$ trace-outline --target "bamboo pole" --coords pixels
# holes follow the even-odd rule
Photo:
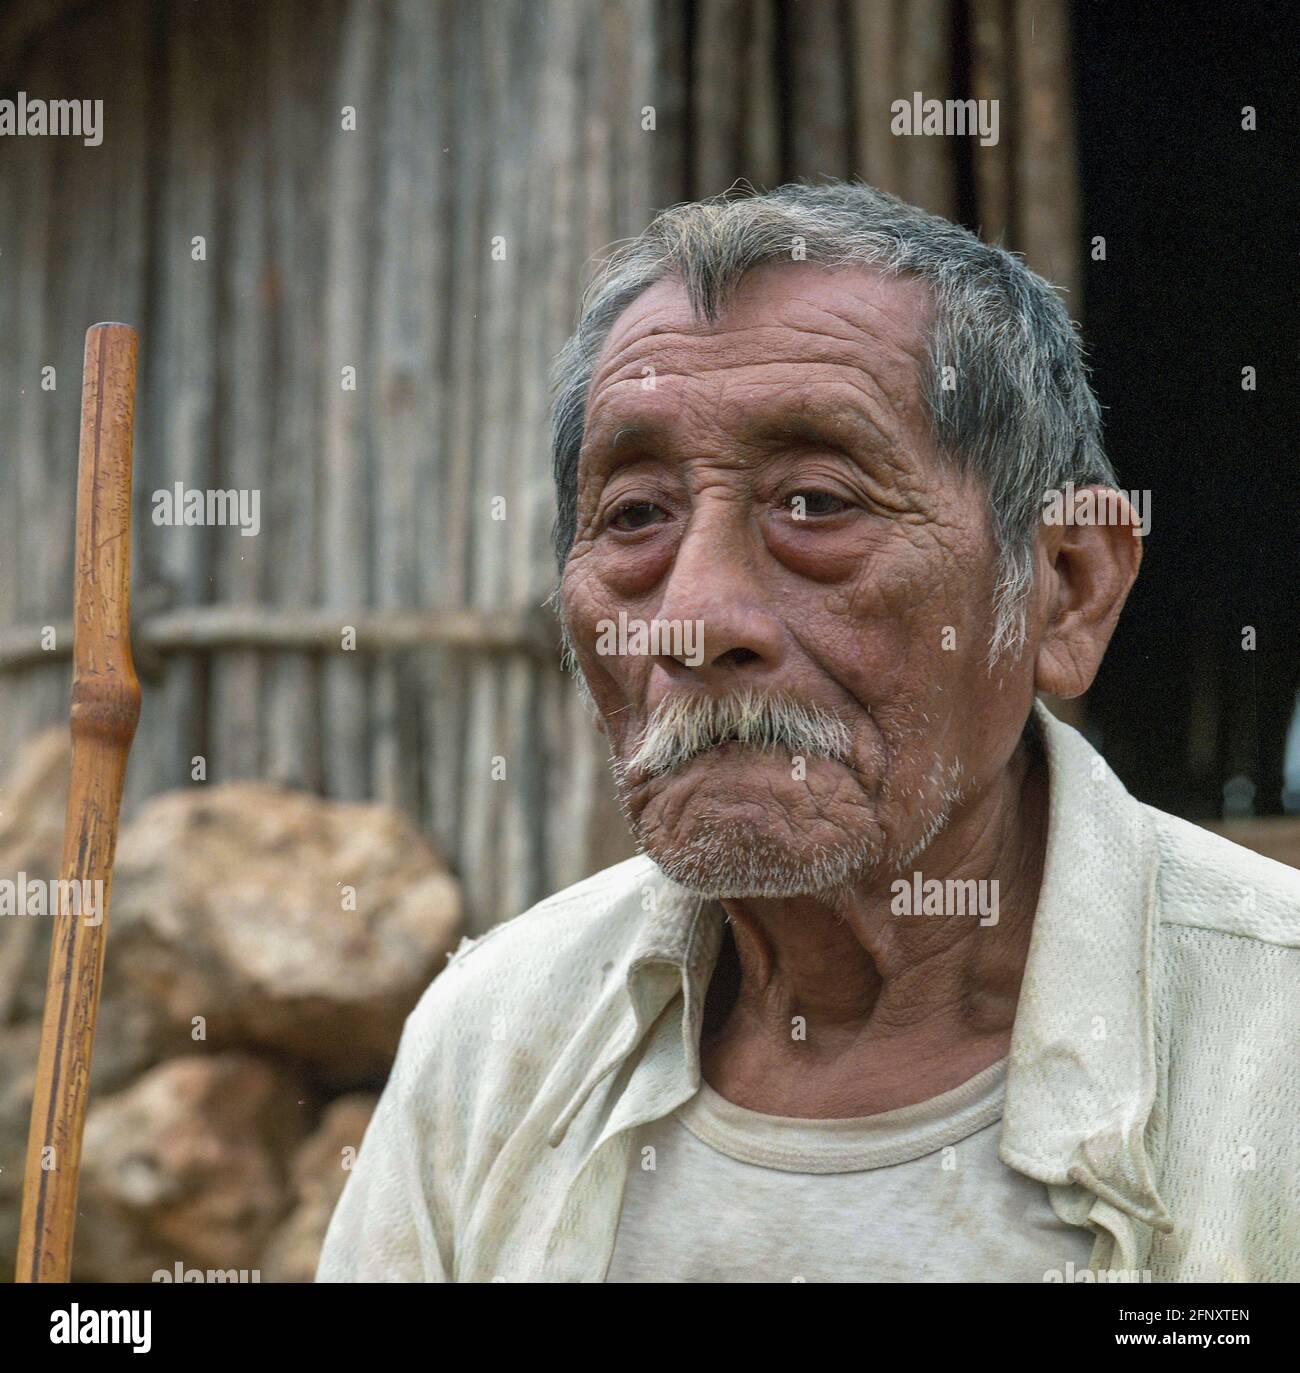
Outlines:
[[[1014,162],[1017,127],[1013,64],[1014,32],[1010,12],[1002,0],[970,0],[971,92],[975,99],[1001,102],[1001,136],[996,144],[983,146],[971,139],[978,231],[987,243],[1015,242],[1013,218],[1015,180]]]
[[[851,170],[877,187],[896,195],[903,192],[902,146],[906,141],[891,134],[891,101],[905,94],[896,76],[899,18],[893,4],[870,0],[852,0],[848,14],[853,76],[853,106],[850,112],[855,124],[856,165]]]
[[[128,325],[94,325],[86,335],[77,491],[74,584],[74,668],[71,699],[72,756],[57,916],[54,926],[26,1161],[16,1278],[20,1283],[69,1281],[81,1146],[107,927],[106,922],[120,800],[128,753],[138,720],[140,693],[130,653],[128,625],[131,457],[137,335]],[[88,892],[89,903],[69,898]]]
[[[896,81],[899,93],[909,99],[918,90],[923,96],[946,99],[953,95],[952,56],[949,43],[952,21],[952,0],[914,0],[898,9]],[[895,139],[902,198],[931,212],[951,218],[955,208],[955,159],[954,140],[947,137],[913,137]]]
[[[744,0],[699,0],[696,6],[695,37],[692,52],[692,86],[695,194],[706,196],[722,193],[744,170],[741,148],[743,140],[745,72],[737,58],[743,51],[748,18]]]
[[[784,172],[795,177],[844,176],[851,172],[849,88],[846,45],[847,32],[837,0],[816,0],[789,8],[785,28],[785,43],[790,72],[788,96],[788,146],[791,164]]]
[[[370,276],[376,245],[373,207],[386,131],[380,127],[382,38],[386,10],[369,6],[347,5],[337,54],[335,108],[352,105],[359,114],[355,129],[335,119],[325,171],[329,188],[325,228],[322,366],[317,384],[322,388],[321,466],[319,471],[322,550],[319,590],[325,607],[334,608],[370,600],[368,549],[374,468],[370,414],[376,402]],[[338,651],[322,663],[322,760],[326,793],[335,799],[360,800],[371,794],[369,667],[347,651]],[[344,390],[346,368],[353,370]]]
[[[1017,206],[1018,249],[1023,252],[1029,265],[1065,293],[1067,307],[1075,319],[1081,318],[1078,182],[1074,153],[1074,135],[1070,75],[1069,7],[1064,0],[1018,0],[1014,12],[1017,137],[1014,147]]]

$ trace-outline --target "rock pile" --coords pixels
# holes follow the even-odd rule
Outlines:
[[[105,975],[84,1144],[74,1280],[147,1282],[161,1272],[218,1280],[305,1281],[311,1279],[324,1230],[396,1051],[403,1021],[460,936],[460,891],[428,845],[401,814],[383,805],[337,803],[260,783],[236,782],[169,793],[149,801],[121,832],[113,881]],[[49,917],[11,915],[0,919],[0,1278],[11,1276],[49,938]],[[65,730],[34,739],[0,793],[0,879],[57,877],[68,761]]]

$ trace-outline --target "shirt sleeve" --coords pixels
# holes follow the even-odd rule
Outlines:
[[[404,1081],[401,1051],[381,1096],[327,1230],[315,1278],[316,1282],[449,1282],[450,1257],[445,1248],[449,1236],[435,1233],[435,1203],[425,1162],[432,1142],[417,1116],[418,1095]]]

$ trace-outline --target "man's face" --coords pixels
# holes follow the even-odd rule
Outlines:
[[[575,656],[608,733],[625,811],[644,849],[677,879],[720,895],[794,895],[901,866],[1006,766],[1033,698],[1033,651],[988,673],[996,568],[983,488],[940,460],[920,399],[929,296],[920,284],[863,270],[780,263],[749,272],[727,313],[712,327],[696,321],[680,283],[661,281],[633,302],[614,325],[593,373],[578,475],[577,534],[561,579],[562,608]],[[850,741],[845,756],[793,759],[789,750],[726,743],[655,775],[626,767],[656,709],[670,698],[724,699],[740,693],[778,697],[843,721]],[[703,652],[609,653],[607,622],[701,624]]]

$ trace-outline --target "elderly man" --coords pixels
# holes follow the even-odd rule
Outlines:
[[[1048,284],[966,231],[862,185],[832,184],[674,207],[609,261],[559,362],[554,448],[563,625],[581,687],[608,739],[622,806],[643,852],[494,929],[458,953],[408,1018],[395,1066],[327,1234],[319,1280],[846,1281],[1295,1280],[1299,1277],[1300,876],[1133,799],[1082,736],[1047,712],[1036,696],[1077,697],[1092,682],[1140,562],[1139,518],[1115,489],[1075,332]]]

